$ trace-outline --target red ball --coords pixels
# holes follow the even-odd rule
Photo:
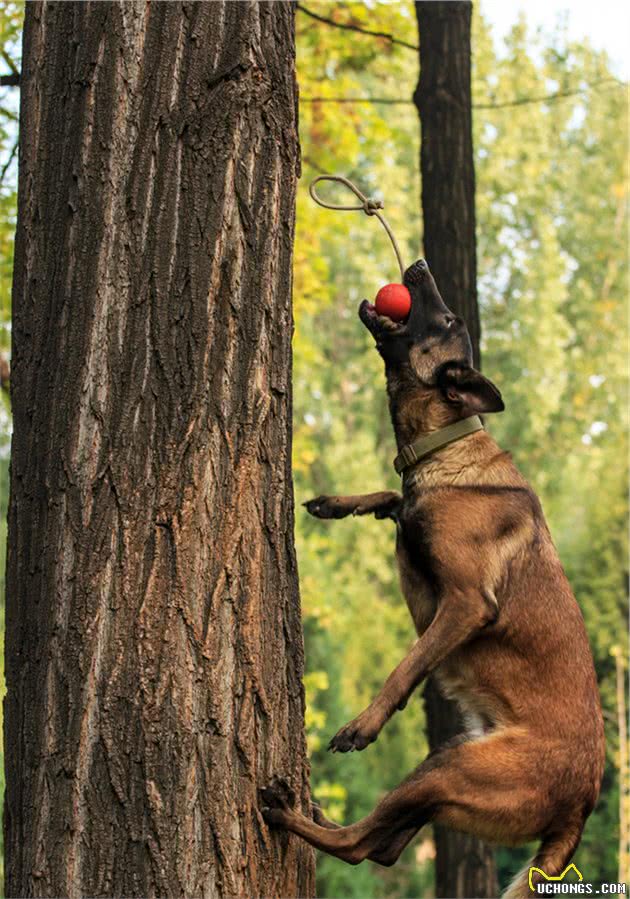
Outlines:
[[[396,283],[384,285],[378,292],[375,301],[375,306],[376,312],[380,315],[384,315],[397,322],[405,320],[409,315],[411,308],[411,297],[409,291],[404,285]]]

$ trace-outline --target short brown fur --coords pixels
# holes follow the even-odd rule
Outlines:
[[[354,865],[367,857],[383,865],[392,865],[421,826],[434,820],[507,846],[541,838],[541,849],[533,863],[550,875],[560,874],[572,856],[599,792],[604,762],[604,730],[595,674],[582,616],[558,558],[537,497],[512,462],[486,431],[478,431],[433,453],[405,474],[402,496],[391,492],[349,497],[319,497],[306,504],[310,513],[323,519],[370,513],[397,521],[397,558],[402,589],[418,634],[417,643],[387,679],[370,706],[331,739],[330,749],[342,752],[364,749],[428,674],[433,673],[444,694],[459,702],[467,732],[431,755],[363,820],[348,827],[334,827],[317,809],[312,822],[293,809],[279,783],[263,791],[266,820],[302,836],[313,845]],[[395,365],[385,356],[393,425],[399,447],[468,415],[475,395],[469,379],[480,376],[471,369],[437,388],[445,362],[450,363],[445,341],[434,343],[420,340]],[[526,869],[505,895],[513,897],[530,895]],[[496,411],[499,403],[483,378],[479,388],[488,404]],[[467,354],[456,364],[466,367]]]

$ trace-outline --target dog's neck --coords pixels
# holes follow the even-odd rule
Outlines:
[[[412,387],[402,384],[398,375],[394,378],[388,378],[388,390],[390,413],[397,445],[399,449],[443,428],[464,417],[459,410],[449,406],[441,400],[434,389],[420,386],[416,384]]]
[[[509,454],[502,451],[489,434],[482,430],[441,448],[409,470],[409,477],[405,477],[405,489],[414,485],[430,486],[460,483],[503,483],[496,473],[508,471],[512,481],[521,478],[511,464],[500,466],[493,464],[501,459],[509,459]],[[388,391],[390,411],[398,450],[467,416],[457,408],[446,405],[435,389],[405,381],[397,374],[392,378],[388,378]]]

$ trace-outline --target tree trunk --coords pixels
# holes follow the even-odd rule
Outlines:
[[[5,840],[7,896],[310,896],[314,890],[313,853],[303,841],[270,832],[260,816],[258,791],[275,773],[286,777],[304,811],[309,807],[301,682],[303,654],[293,526],[290,450],[291,400],[291,264],[298,151],[292,4],[217,1],[206,3],[28,3],[24,33],[18,223],[15,260],[12,389],[14,419],[8,558]]]
[[[475,185],[472,137],[471,88],[471,40],[470,35],[472,3],[436,1],[415,3],[420,39],[420,79],[414,97],[421,121],[421,174],[425,256],[447,305],[466,320],[473,347],[475,362],[479,363],[479,319],[476,284]],[[491,849],[474,837],[456,833],[438,825],[435,829],[436,855],[436,897],[495,897],[498,891],[493,853]],[[425,692],[429,742],[432,749],[462,730],[462,723],[455,704],[442,698],[431,681]]]
[[[472,138],[471,81],[471,25],[472,3],[455,0],[428,0],[415,3],[419,33],[421,74],[414,98],[421,122],[421,173],[425,255],[446,304],[465,319],[472,342],[476,365],[479,361],[480,332],[476,280],[475,180]]]

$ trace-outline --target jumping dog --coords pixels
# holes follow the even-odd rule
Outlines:
[[[365,300],[358,309],[360,319],[373,336],[385,364],[390,411],[399,453],[395,465],[403,475],[402,495],[388,491],[359,496],[321,496],[306,503],[309,513],[324,520],[369,514],[396,521],[396,551],[401,584],[419,638],[367,708],[333,737],[329,747],[336,752],[362,750],[372,743],[395,712],[404,708],[412,692],[431,672],[445,696],[457,700],[465,723],[465,733],[439,748],[359,822],[342,828],[327,820],[316,806],[311,820],[295,810],[289,790],[278,780],[262,792],[266,822],[299,835],[312,845],[353,865],[367,859],[389,867],[422,826],[433,820],[493,842],[515,845],[537,839],[542,842],[532,863],[550,876],[560,875],[570,861],[599,792],[604,766],[604,729],[594,667],[582,616],[560,563],[536,495],[512,462],[483,428],[479,415],[504,409],[499,389],[472,367],[472,349],[465,323],[444,304],[426,263],[421,259],[407,270],[403,279],[413,298],[408,322],[399,325],[382,316]],[[527,867],[508,888],[507,897],[530,896]]]

